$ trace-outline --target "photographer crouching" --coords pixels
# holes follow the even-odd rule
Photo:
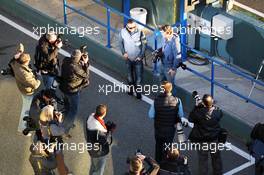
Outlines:
[[[38,72],[42,74],[43,83],[46,89],[50,89],[56,77],[58,76],[59,72],[59,63],[58,54],[59,50],[63,45],[62,39],[61,39],[59,34],[58,36],[55,32],[51,31],[45,34],[39,39],[38,44],[36,47],[35,54],[35,64],[34,64]]]
[[[189,140],[192,142],[202,144],[208,144],[208,148],[210,144],[215,144],[224,143],[226,140],[226,136],[224,132],[221,128],[219,123],[223,115],[222,111],[218,107],[214,106],[214,101],[212,96],[205,94],[202,99],[201,99],[196,91],[194,91],[192,96],[196,99],[196,104],[194,108],[191,112],[189,116],[189,122],[194,123],[194,126],[189,136]],[[208,175],[208,157],[209,151],[212,159],[213,175],[221,175],[223,174],[221,154],[219,149],[213,150],[209,149],[204,151],[202,146],[198,153],[199,175]]]
[[[64,128],[62,123],[63,121],[63,117],[62,113],[58,112],[59,111],[54,110],[54,107],[50,105],[46,105],[41,111],[39,118],[39,128],[40,129],[36,130],[36,133],[34,141],[35,143],[40,142],[45,145],[49,149],[44,151],[49,155],[50,154],[54,154],[55,156],[58,171],[60,175],[66,175],[71,174],[68,169],[66,165],[65,166],[63,151],[63,138],[68,136],[67,135]],[[31,162],[32,166],[33,166],[34,162]],[[34,152],[31,153],[34,154]]]
[[[63,100],[62,100],[58,97],[57,96],[54,90],[50,89],[43,89],[36,94],[33,99],[30,107],[29,116],[24,117],[23,120],[27,122],[27,126],[26,129],[23,130],[23,134],[26,135],[32,131],[35,131],[40,128],[38,122],[41,111],[45,106],[49,105],[53,106],[55,111],[58,111],[58,104],[62,105],[63,107],[64,103]]]
[[[103,104],[101,104],[96,107],[96,112],[91,114],[88,118],[87,122],[86,123],[86,137],[87,143],[90,143],[94,145],[98,145],[98,148],[93,148],[92,150],[88,150],[89,154],[91,158],[91,163],[90,174],[93,175],[103,175],[106,163],[107,155],[108,155],[110,150],[110,146],[112,143],[112,132],[115,130],[116,126],[113,122],[109,122],[105,123],[104,119],[107,113],[107,106]]]

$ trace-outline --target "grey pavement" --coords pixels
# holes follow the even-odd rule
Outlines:
[[[247,123],[248,125],[253,126],[259,122],[264,122],[263,114],[264,110],[250,103],[246,103],[246,101],[216,86],[215,91],[215,98],[219,106],[236,117]],[[216,66],[215,79],[236,91],[246,96],[248,95],[252,84],[251,82],[236,75],[229,71],[218,66]],[[179,69],[177,77],[178,84],[177,85],[190,92],[197,89],[201,94],[210,93],[210,84],[206,81],[196,76],[189,72]],[[42,1],[28,0],[24,0],[25,3],[46,14],[58,21],[63,23],[63,15],[62,2],[59,0],[53,0],[50,5]],[[68,0],[68,4],[76,8],[81,10],[88,15],[95,17],[106,23],[106,13],[105,8],[101,7],[97,4],[90,0],[86,1],[87,0]],[[91,26],[89,27],[99,26],[96,23],[69,10],[68,20],[69,26]],[[262,105],[264,104],[264,87],[256,86],[252,94],[251,98]],[[105,28],[100,25],[100,35],[89,35],[88,37],[106,46],[107,33]],[[119,16],[113,13],[111,15],[111,25],[113,28],[120,29],[123,24],[123,19]],[[188,66],[210,77],[210,65],[206,66],[195,66],[186,62]],[[111,38],[112,50],[119,53],[117,38],[117,34],[111,31]],[[148,51],[146,55],[148,65],[145,69],[152,69],[151,59],[152,55]],[[151,32],[147,31],[148,44],[152,46],[153,44],[153,37],[151,36]],[[253,3],[256,5],[257,3],[261,4],[261,1]],[[238,109],[237,106],[241,106]]]
[[[105,175],[121,175],[128,170],[128,166],[126,163],[127,156],[133,155],[136,149],[141,149],[147,155],[154,156],[154,148],[153,121],[147,118],[147,113],[150,105],[145,102],[137,100],[135,97],[131,97],[123,93],[112,93],[107,96],[99,92],[99,85],[108,84],[112,84],[96,74],[91,73],[91,83],[89,87],[82,91],[80,107],[75,127],[72,132],[73,138],[65,141],[68,143],[80,143],[85,142],[83,131],[83,126],[85,118],[94,111],[96,105],[103,103],[107,104],[109,108],[109,112],[106,119],[111,120],[117,123],[117,129],[114,135],[114,141],[107,165]],[[19,92],[16,87],[14,79],[8,76],[0,76],[0,120],[1,124],[0,131],[1,135],[0,154],[0,175],[32,175],[33,171],[28,161],[29,153],[29,146],[31,142],[30,138],[25,137],[17,132],[18,121],[21,107],[21,98]],[[17,43],[21,42],[25,44],[25,50],[33,57],[36,41],[5,23],[0,20],[0,62],[1,68],[5,67],[13,54]],[[90,163],[88,152],[80,153],[73,151],[65,151],[65,161],[69,168],[77,175],[83,175],[88,174]],[[223,151],[224,173],[248,161],[231,151]],[[194,175],[197,171],[197,159],[195,153],[192,151],[183,153],[188,155],[191,169]],[[105,68],[100,65],[92,63],[92,65],[119,80],[125,82],[124,78]],[[242,150],[246,150],[245,145],[235,138],[228,138],[231,142]],[[238,173],[240,175],[253,175],[253,165],[251,167]],[[7,16],[21,25],[30,29],[31,26],[9,16]],[[185,129],[187,135],[190,129]]]

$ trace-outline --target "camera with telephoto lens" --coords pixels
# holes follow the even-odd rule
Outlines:
[[[192,94],[192,96],[195,101],[195,106],[199,107],[203,107],[204,106],[201,98],[197,91],[193,91]]]
[[[57,41],[56,39],[55,43],[60,43],[61,41],[63,45],[68,45],[68,40],[67,39],[65,40],[64,41],[62,36],[64,35],[60,34],[57,34]]]
[[[153,57],[152,60],[153,63],[155,63],[160,60],[162,59],[163,55],[162,48],[158,48],[160,49],[155,50],[151,53]]]
[[[105,124],[108,132],[114,132],[114,131],[116,128],[116,124],[115,123],[111,121],[107,121],[106,124]]]

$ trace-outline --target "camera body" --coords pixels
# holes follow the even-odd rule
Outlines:
[[[27,135],[30,133],[28,132],[35,131],[39,128],[39,127],[36,121],[32,118],[28,116],[25,116],[23,119],[24,122],[25,120],[26,124],[26,128],[21,132],[25,135]]]
[[[163,55],[162,48],[158,48],[160,49],[155,50],[151,53],[153,57],[152,60],[153,63],[155,63],[160,60],[162,59]]]
[[[195,106],[198,107],[204,107],[204,105],[200,96],[197,91],[193,91],[192,94],[192,96],[195,101]]]
[[[116,128],[116,124],[115,123],[111,121],[107,121],[105,125],[106,125],[108,133],[109,132],[114,132]]]

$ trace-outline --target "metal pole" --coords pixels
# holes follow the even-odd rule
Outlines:
[[[262,63],[261,63],[256,77],[255,80],[258,80],[260,74],[263,68],[264,64],[264,60],[263,59]],[[250,92],[248,96],[249,99],[252,93],[254,88],[255,88],[256,82],[254,82],[251,88]],[[247,102],[248,102],[248,101],[247,100]]]
[[[123,0],[123,13],[130,17],[130,0]],[[125,17],[124,18],[124,27],[127,23],[128,19]]]
[[[67,9],[66,4],[67,6],[67,0],[63,0],[63,6],[64,20],[64,24],[67,25]]]
[[[212,60],[211,65],[211,96],[214,97],[214,63]]]
[[[186,32],[182,34],[180,34],[182,44],[183,42],[184,44],[184,46],[183,44],[181,48],[182,50],[181,49],[182,57],[182,61],[186,61],[187,59],[187,49],[185,45],[187,44],[187,36],[186,38],[187,32],[187,21],[185,13],[185,0],[180,0],[180,23],[181,23],[180,27],[185,28],[184,32],[185,30]]]
[[[110,48],[111,48],[111,25],[110,21],[111,15],[110,10],[111,9],[107,8],[107,47]]]

